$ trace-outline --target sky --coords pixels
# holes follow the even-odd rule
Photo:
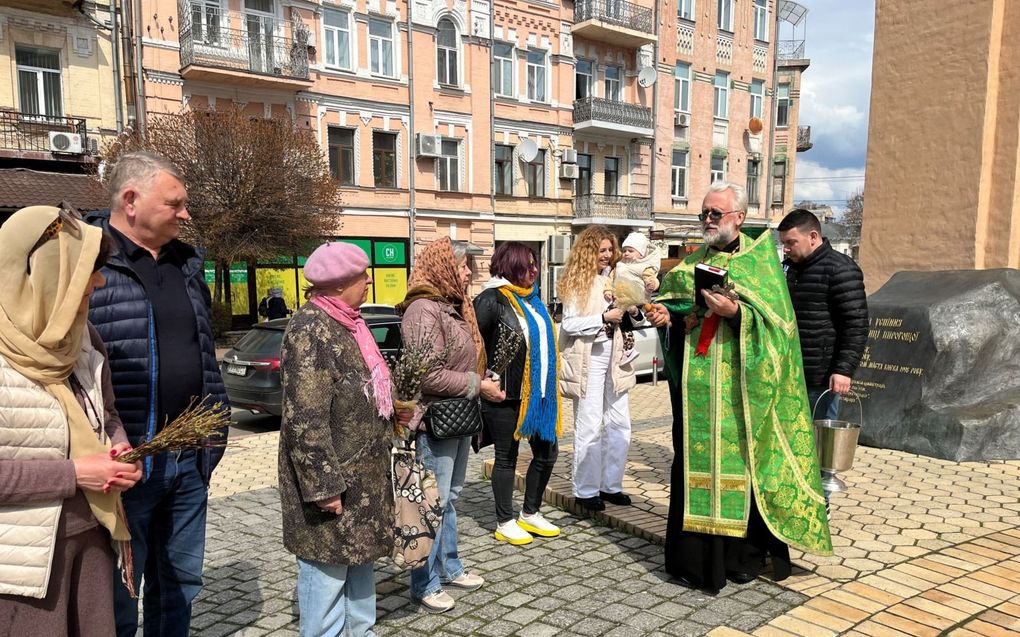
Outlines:
[[[781,25],[780,39],[806,39],[806,55],[812,62],[802,78],[799,123],[811,127],[813,148],[797,156],[794,202],[810,200],[842,209],[847,198],[864,185],[870,93],[875,0],[796,0],[808,9],[806,24],[798,27],[795,35],[791,37],[790,24]]]

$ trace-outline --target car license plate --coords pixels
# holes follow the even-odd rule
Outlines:
[[[245,376],[247,372],[247,367],[242,365],[228,365],[226,369],[227,373],[232,375]]]

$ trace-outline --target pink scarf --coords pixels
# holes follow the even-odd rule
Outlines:
[[[365,321],[361,318],[359,310],[352,308],[340,299],[333,296],[313,295],[310,301],[351,332],[354,336],[364,361],[371,372],[371,379],[365,387],[365,396],[371,398],[368,393],[370,384],[379,415],[388,420],[393,416],[392,386],[389,368],[378,347],[372,334]]]

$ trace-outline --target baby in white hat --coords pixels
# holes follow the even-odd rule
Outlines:
[[[605,300],[609,302],[616,300],[616,286],[618,281],[635,281],[644,286],[646,303],[651,293],[659,289],[658,275],[660,268],[661,257],[658,250],[645,235],[633,231],[625,239],[622,245],[622,257],[608,277],[604,290]],[[628,363],[636,358],[632,330],[625,330],[621,324],[621,331],[624,338],[624,349],[621,363]],[[624,306],[625,310],[631,309]]]

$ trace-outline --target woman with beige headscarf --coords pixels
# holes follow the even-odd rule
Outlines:
[[[19,210],[0,229],[0,278],[4,286],[0,301],[0,534],[4,539],[0,559],[0,634],[62,636],[67,635],[114,636],[113,567],[115,558],[130,583],[130,538],[120,501],[120,492],[129,488],[141,477],[140,465],[117,462],[115,457],[131,449],[113,405],[110,372],[100,337],[86,322],[89,294],[105,282],[100,272],[111,247],[101,230],[84,224],[70,210],[39,206]]]

